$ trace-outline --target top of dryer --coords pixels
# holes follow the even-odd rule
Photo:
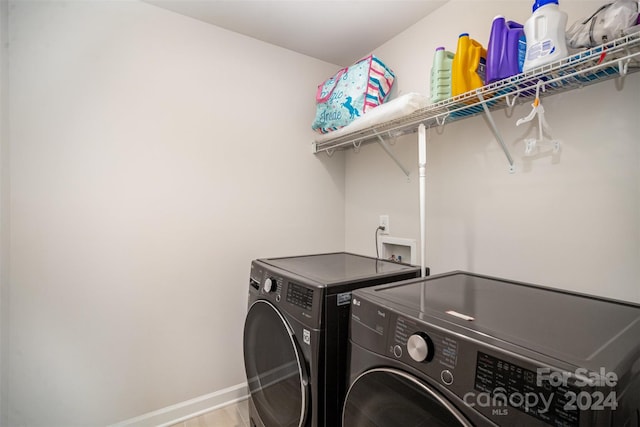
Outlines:
[[[259,259],[258,261],[288,273],[312,280],[323,286],[329,287],[364,281],[368,282],[387,277],[400,275],[404,273],[411,274],[407,277],[419,277],[419,267],[345,252],[330,253],[288,257]],[[382,280],[378,283],[388,283],[388,280]]]
[[[616,365],[631,354],[640,355],[640,305],[484,276],[463,272],[453,272],[422,279],[358,290],[353,297],[363,297],[400,313],[422,320],[434,319],[459,326],[455,329],[477,332],[481,336],[509,343],[562,360],[582,365],[586,363],[600,366],[604,363]]]

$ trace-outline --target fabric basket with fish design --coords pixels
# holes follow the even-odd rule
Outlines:
[[[333,76],[318,86],[316,97],[316,115],[311,129],[324,134],[344,127],[373,108],[383,103],[387,97],[395,79],[395,74],[376,56],[370,55],[350,66],[340,70]]]

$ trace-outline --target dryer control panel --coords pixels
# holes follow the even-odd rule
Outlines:
[[[254,261],[251,266],[249,296],[249,306],[257,299],[264,299],[269,301],[292,317],[298,320],[304,325],[314,329],[320,328],[321,322],[322,306],[321,301],[322,295],[318,290],[303,284],[294,278],[286,276],[275,270]]]
[[[311,310],[313,306],[313,300],[314,290],[295,283],[290,281],[287,288],[286,297],[287,302],[302,308],[306,310]]]

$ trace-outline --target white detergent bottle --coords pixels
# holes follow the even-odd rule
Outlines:
[[[553,62],[568,56],[568,51],[566,41],[565,32],[567,20],[567,14],[559,9],[558,0],[535,0],[533,7],[533,14],[526,22],[524,26],[524,31],[526,39],[526,55],[523,67],[524,72],[528,71],[539,66]]]

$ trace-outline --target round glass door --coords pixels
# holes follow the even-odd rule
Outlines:
[[[413,377],[401,371],[381,368],[367,371],[356,379],[348,391],[343,410],[343,426],[348,427],[472,427],[462,414],[441,396]]]
[[[244,334],[244,359],[247,378],[252,400],[263,423],[267,426],[300,427],[304,424],[307,407],[307,379],[302,356],[294,337],[293,332],[278,310],[268,301],[258,300],[250,308],[245,321]]]

